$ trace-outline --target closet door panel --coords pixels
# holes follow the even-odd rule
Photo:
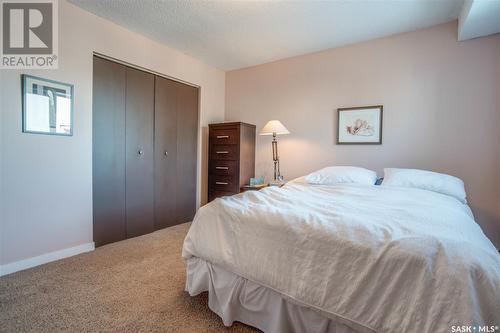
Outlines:
[[[177,131],[177,195],[177,211],[178,223],[184,223],[192,220],[196,211],[196,179],[197,157],[198,119],[198,88],[182,84],[180,84],[178,92]]]
[[[93,237],[96,247],[109,243],[126,239],[125,214],[126,209],[125,190],[125,93],[126,71],[125,66],[109,61],[94,56],[93,61],[93,134],[92,146],[93,156],[92,164],[93,172]]]
[[[156,230],[177,224],[176,208],[177,202],[176,198],[177,164],[177,96],[180,83],[157,76],[156,75],[155,96],[155,192],[155,228]]]
[[[154,75],[127,67],[126,86],[126,223],[127,237],[133,237],[148,233],[154,230],[154,160],[153,154],[154,112]]]

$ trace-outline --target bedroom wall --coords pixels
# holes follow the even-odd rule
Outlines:
[[[500,248],[500,132],[498,128],[500,119],[500,34],[458,43],[456,21],[431,28],[311,54],[226,73],[226,120],[237,120],[256,124],[259,131],[269,119],[279,119],[291,131],[290,135],[279,137],[282,173],[288,180],[328,165],[355,165],[374,169],[381,175],[384,167],[398,167],[419,168],[452,174],[464,180],[470,203],[477,221],[492,241]],[[336,108],[384,104],[383,144],[379,146],[335,145]],[[257,136],[256,174],[271,177],[272,161],[270,138]]]
[[[0,181],[1,186],[0,229],[0,264],[5,264],[63,249],[92,243],[92,55],[94,51],[201,86],[201,122],[199,147],[198,184],[198,200],[206,202],[206,147],[207,123],[224,120],[224,94],[225,76],[224,72],[181,53],[87,12],[65,1],[59,1],[59,70],[1,70]],[[75,88],[74,135],[70,137],[25,134],[21,133],[21,87],[20,74],[30,74],[74,84]]]

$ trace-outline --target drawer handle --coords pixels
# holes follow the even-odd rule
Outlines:
[[[216,182],[217,185],[228,185],[228,183],[226,182]]]
[[[219,135],[215,137],[218,139],[227,139],[230,137],[227,135]]]
[[[220,166],[216,166],[215,168],[219,170],[228,170],[229,168],[228,167]]]
[[[230,152],[226,151],[216,151],[216,154],[227,154]]]

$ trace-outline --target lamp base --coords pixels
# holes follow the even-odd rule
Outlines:
[[[274,186],[281,187],[287,183],[283,180],[274,180],[269,183],[269,186]]]

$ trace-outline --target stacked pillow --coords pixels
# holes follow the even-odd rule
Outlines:
[[[305,179],[306,183],[321,185],[329,185],[349,183],[354,183],[370,185],[374,185],[377,180],[376,172],[364,168],[348,166],[334,166],[330,167],[327,167],[312,173],[306,176]]]
[[[383,181],[377,178],[377,172],[363,168],[350,166],[332,166],[321,169],[306,176],[305,181],[310,184],[321,185],[329,185],[353,183],[357,184],[372,185],[378,184],[388,187],[400,187],[417,188],[431,191],[451,196],[465,204],[467,203],[465,190],[463,181],[456,177],[445,174],[423,170],[413,169],[385,168]]]
[[[384,186],[393,186],[417,188],[436,192],[454,197],[463,203],[467,203],[466,198],[466,194],[463,181],[456,177],[450,175],[423,170],[413,169],[385,168],[384,171],[384,179],[381,185]]]

